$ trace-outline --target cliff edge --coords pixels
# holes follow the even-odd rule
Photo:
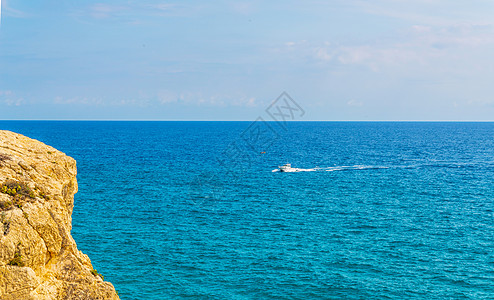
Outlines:
[[[57,150],[40,142],[12,132],[0,131],[0,300],[39,299],[119,299],[112,284],[104,281],[91,264],[89,257],[78,250],[75,242],[71,235],[71,219],[74,203],[74,195],[77,191],[76,170],[76,161]]]

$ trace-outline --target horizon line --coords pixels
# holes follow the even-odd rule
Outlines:
[[[82,121],[86,122],[91,121],[114,122],[254,122],[258,119],[252,120],[205,120],[183,119],[1,119],[0,122],[3,121]],[[474,122],[485,123],[494,122],[494,120],[288,120],[284,121],[270,120],[262,120],[268,122]]]

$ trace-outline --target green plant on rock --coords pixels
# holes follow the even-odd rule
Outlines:
[[[11,189],[9,188],[6,193],[9,195],[14,196],[18,193],[17,192],[16,188]]]
[[[50,197],[45,194],[45,193],[38,189],[38,193],[39,197],[44,198],[46,200],[50,200]]]
[[[22,263],[22,255],[20,253],[16,252],[14,255],[14,258],[7,264],[11,266],[16,266],[23,267],[25,265],[23,261]]]
[[[29,187],[26,183],[21,182],[13,180],[8,180],[0,185],[0,192],[14,197],[13,201],[12,201],[15,206],[21,208],[23,203],[27,199],[35,199],[35,194]]]
[[[95,276],[99,276],[100,278],[104,280],[104,276],[101,274],[95,269],[93,269],[92,271],[91,269],[91,274]]]
[[[22,182],[13,180],[8,180],[2,184],[1,187],[0,192],[8,194],[12,196],[19,194],[27,197],[31,197],[31,195],[35,196],[34,195],[33,191],[30,189],[28,185]]]
[[[16,251],[14,254],[14,258],[8,263],[8,265],[13,266],[24,267],[25,265],[23,261],[22,260],[22,256],[20,250],[21,243],[18,243]]]

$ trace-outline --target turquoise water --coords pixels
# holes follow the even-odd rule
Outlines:
[[[269,130],[254,136],[245,130],[252,124],[248,122],[32,122],[2,121],[0,128],[15,131],[48,143],[78,160],[79,192],[76,196],[72,232],[80,250],[89,255],[95,268],[114,284],[122,299],[431,299],[494,299],[494,123],[295,122],[284,129],[271,122]],[[289,162],[297,168],[317,169],[311,172],[284,173],[272,172],[279,165]]]

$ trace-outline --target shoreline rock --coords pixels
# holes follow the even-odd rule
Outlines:
[[[119,299],[112,284],[104,281],[100,275],[93,268],[89,257],[78,250],[75,242],[70,233],[72,228],[72,213],[74,205],[74,195],[78,189],[76,177],[77,171],[75,160],[54,148],[43,143],[9,131],[0,131],[0,300],[39,299]]]

